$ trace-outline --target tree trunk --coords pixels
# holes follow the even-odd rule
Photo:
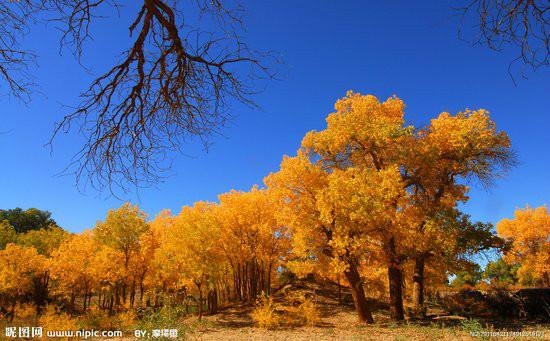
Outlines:
[[[226,299],[227,301],[231,301],[231,293],[230,286],[228,283],[226,286]]]
[[[130,291],[130,307],[132,308],[134,307],[136,291],[136,283],[133,279]]]
[[[341,289],[340,279],[340,275],[337,275],[337,279],[338,295],[338,303],[341,307],[342,304]]]
[[[350,284],[353,299],[355,308],[358,314],[359,321],[365,323],[373,323],[374,321],[370,310],[368,301],[366,299],[361,279],[355,264],[351,263],[353,264],[349,264],[349,269],[344,273]]]
[[[413,306],[415,314],[424,317],[426,313],[424,305],[424,281],[425,259],[423,256],[421,256],[415,259],[415,263],[413,277]]]
[[[209,314],[213,314],[217,313],[217,289],[215,289],[208,292],[208,296],[207,297]]]
[[[393,237],[391,237],[387,244],[388,260],[388,275],[389,283],[390,305],[390,315],[393,321],[398,321],[404,320],[403,295],[402,290],[403,276],[396,250],[395,241]]]
[[[543,286],[548,287],[550,287],[550,277],[548,272],[544,272],[542,278],[543,278],[542,282],[543,280]]]
[[[115,293],[115,304],[117,307],[120,306],[120,285],[117,284],[116,286]]]
[[[269,264],[267,276],[267,295],[269,296],[271,293],[271,277],[272,267],[272,263],[270,260]]]
[[[109,308],[109,312],[111,315],[113,311],[114,301],[113,295],[111,292],[110,297]]]
[[[139,306],[141,307],[143,304],[144,288],[143,280],[141,280],[140,283],[139,288],[140,286],[140,291]]]
[[[127,284],[123,284],[122,289],[122,302],[125,306],[126,305],[127,299]]]
[[[17,302],[17,301],[15,298],[12,303],[11,308],[9,315],[9,321],[10,323],[13,322],[15,315],[15,310]]]
[[[389,286],[390,294],[390,315],[393,320],[398,321],[404,320],[404,314],[402,294],[402,273],[398,266],[392,265],[388,267]]]
[[[202,318],[203,310],[203,302],[202,289],[202,285],[200,284],[196,284],[199,293],[198,308],[198,316],[199,322]]]
[[[35,305],[38,314],[40,314],[42,309],[46,304],[48,299],[48,279],[49,277],[47,273],[43,275],[34,279],[33,282],[33,291],[32,295]]]
[[[74,312],[75,310],[75,301],[76,297],[74,296],[76,296],[74,292],[72,293],[71,293],[69,305],[71,312]]]

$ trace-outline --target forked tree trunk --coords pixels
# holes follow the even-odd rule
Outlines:
[[[426,313],[424,305],[424,281],[425,259],[422,255],[421,257],[416,258],[415,261],[413,277],[413,307],[415,314],[424,317]]]
[[[390,305],[390,315],[393,321],[398,321],[404,320],[403,295],[402,288],[403,280],[403,276],[396,250],[395,241],[393,237],[388,242],[386,248],[388,259],[388,275],[389,283]]]
[[[355,308],[358,314],[359,321],[365,323],[369,323],[369,324],[374,322],[370,308],[367,299],[366,299],[361,279],[355,264],[350,264],[349,269],[344,273],[350,285]]]

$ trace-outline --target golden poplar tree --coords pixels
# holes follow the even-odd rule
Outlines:
[[[423,269],[425,261],[433,251],[429,248],[424,250],[418,248],[420,241],[434,240],[433,233],[445,235],[445,231],[441,229],[426,230],[426,224],[442,212],[455,208],[458,203],[468,200],[466,181],[473,177],[488,182],[502,170],[512,164],[513,159],[509,149],[510,143],[505,133],[497,131],[494,123],[484,110],[462,112],[454,116],[444,112],[431,122],[427,128],[417,129],[406,124],[404,116],[404,103],[394,96],[383,102],[371,95],[364,96],[350,92],[345,97],[335,103],[336,111],[328,116],[326,130],[309,132],[302,142],[302,148],[309,158],[330,174],[351,169],[357,172],[386,173],[392,169],[396,169],[403,192],[386,212],[386,218],[393,223],[379,225],[377,230],[385,232],[370,235],[379,239],[382,252],[381,256],[388,269],[388,276],[391,314],[393,318],[399,320],[404,318],[402,290],[404,262],[408,259],[418,260],[414,276],[418,291],[422,292],[423,275],[419,276]],[[423,295],[416,295],[419,302]]]
[[[202,317],[205,295],[211,299],[219,292],[220,281],[227,271],[227,266],[219,245],[220,228],[215,219],[214,211],[215,205],[210,203],[198,202],[192,207],[183,207],[179,215],[175,217],[171,228],[167,230],[163,242],[156,251],[155,257],[156,265],[164,282],[164,291],[169,286],[176,290],[183,288],[195,294],[198,304],[199,319]]]
[[[528,207],[516,210],[513,219],[506,218],[500,221],[496,226],[498,234],[511,241],[512,245],[511,249],[505,254],[505,259],[508,263],[521,265],[517,273],[521,284],[528,285],[550,287],[550,214],[546,206],[542,206],[535,208]]]
[[[135,258],[139,257],[141,248],[141,236],[149,230],[149,226],[146,221],[146,215],[137,206],[133,206],[129,203],[126,203],[117,209],[109,211],[104,222],[99,221],[93,230],[93,234],[97,241],[112,250],[102,250],[104,256],[109,254],[115,258],[122,257],[123,268],[118,270],[123,272],[121,277],[115,285],[115,305],[119,305],[129,297],[132,305],[138,283],[130,267]]]
[[[254,187],[249,192],[233,191],[219,195],[220,203],[217,210],[217,222],[221,229],[220,245],[229,263],[233,277],[233,289],[238,299],[247,300],[254,300],[262,292],[269,294],[271,288],[272,278],[280,262],[280,256],[286,251],[288,243],[284,227],[276,221],[274,199],[268,191]]]
[[[5,306],[11,306],[11,318],[13,318],[14,311],[17,301],[24,296],[33,292],[35,285],[35,281],[43,275],[46,268],[46,260],[45,256],[39,254],[35,248],[31,247],[22,246],[11,243],[9,243],[4,250],[0,250],[0,297],[8,301]]]
[[[69,298],[71,308],[75,309],[75,302],[77,298],[82,298],[84,312],[89,305],[93,292],[97,285],[97,278],[94,272],[94,265],[93,261],[96,253],[99,246],[93,238],[90,233],[86,231],[80,234],[66,236],[64,240],[56,251],[54,251],[52,257],[49,261],[51,276],[56,285],[56,290],[61,296]]]
[[[355,307],[361,322],[373,323],[372,313],[365,295],[360,270],[365,258],[366,248],[373,241],[365,230],[373,226],[351,223],[346,215],[349,211],[344,202],[355,188],[350,191],[356,184],[351,173],[356,170],[338,171],[327,173],[319,164],[311,162],[304,153],[300,152],[296,157],[285,157],[282,162],[280,171],[269,175],[265,180],[270,192],[278,199],[278,218],[281,224],[289,227],[292,240],[294,266],[305,267],[305,271],[316,271],[325,275],[343,273],[350,285]],[[369,192],[366,197],[359,199],[377,205],[384,200],[378,195],[387,189],[386,184],[391,187],[392,181],[384,179],[385,183],[380,186],[380,191],[375,194]],[[373,174],[360,174],[366,177]],[[393,197],[389,192],[387,197]],[[377,216],[373,220],[381,218]]]

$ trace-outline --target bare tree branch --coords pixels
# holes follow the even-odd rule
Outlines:
[[[242,20],[240,7],[228,8],[218,0],[195,0],[194,4],[200,13],[215,24],[214,32],[209,33],[183,25],[183,17],[176,0],[140,0],[140,6],[129,28],[129,35],[134,38],[132,46],[122,54],[119,63],[95,79],[81,95],[81,103],[57,124],[49,144],[61,133],[68,133],[74,125],[85,138],[85,143],[64,172],[76,174],[77,184],[89,184],[101,190],[107,188],[113,195],[117,189],[125,191],[132,186],[146,186],[159,182],[170,165],[171,152],[179,151],[188,138],[197,138],[207,147],[211,136],[219,132],[229,117],[229,104],[236,101],[253,107],[254,81],[264,76],[273,77],[270,69],[261,62],[266,56],[250,50],[240,37]],[[34,56],[28,52],[8,48],[15,45],[30,21],[36,18],[55,23],[61,33],[60,48],[69,47],[79,60],[86,50],[84,45],[91,36],[91,24],[103,13],[118,9],[121,5],[115,0],[14,0],[7,3],[0,1],[0,23],[10,24],[0,28],[0,45],[0,71],[15,96],[29,95],[26,79],[15,78]]]
[[[22,37],[28,33],[29,29],[29,24],[34,20],[34,16],[43,8],[32,0],[9,0],[0,2],[0,80],[3,80],[7,87],[7,94],[26,102],[30,100],[30,96],[35,85],[31,76],[28,71],[30,64],[34,64],[36,56],[32,51],[22,49],[19,43]],[[0,91],[4,92],[1,86]]]
[[[485,45],[494,50],[499,51],[509,46],[519,49],[517,60],[521,60],[524,64],[529,66],[534,70],[543,66],[549,66],[550,45],[549,41],[550,25],[550,2],[546,0],[471,0],[467,5],[459,9],[463,26],[469,16],[474,16],[476,24],[474,37],[470,40],[475,44]]]

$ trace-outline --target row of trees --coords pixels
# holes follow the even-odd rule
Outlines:
[[[43,278],[43,296],[62,303],[74,310],[85,310],[91,305],[111,311],[134,306],[182,303],[192,298],[198,303],[200,317],[204,306],[214,313],[219,305],[232,300],[253,301],[260,293],[269,294],[279,276],[288,271],[299,274],[313,273],[349,285],[359,318],[362,322],[373,322],[368,298],[387,292],[392,319],[404,319],[403,297],[411,297],[416,313],[423,314],[426,288],[446,284],[450,274],[458,274],[471,264],[471,257],[481,251],[497,248],[509,251],[504,259],[511,264],[520,264],[522,271],[548,286],[548,213],[545,208],[519,210],[514,220],[503,220],[497,227],[500,237],[494,234],[492,225],[472,222],[457,207],[468,200],[468,182],[477,181],[488,184],[514,164],[508,135],[498,131],[485,110],[467,111],[454,115],[442,113],[425,127],[417,128],[405,123],[403,102],[395,96],[381,103],[374,96],[349,93],[335,104],[336,111],[328,116],[326,129],[307,133],[296,156],[283,158],[280,170],[265,177],[264,188],[254,187],[248,192],[233,191],[220,195],[217,203],[199,202],[185,208],[176,216],[166,210],[150,221],[137,207],[126,204],[112,211],[91,230],[76,235],[66,234],[56,246],[46,252],[16,241],[0,252],[0,294],[13,302],[32,299],[37,287],[33,281]],[[530,230],[537,223],[536,237]]]
[[[110,312],[138,306],[161,306],[167,304],[182,304],[194,298],[201,317],[204,305],[213,314],[220,303],[232,300],[252,301],[263,292],[269,294],[276,271],[281,265],[281,256],[288,251],[288,239],[283,228],[279,228],[275,220],[273,200],[265,190],[254,188],[247,192],[234,191],[221,195],[219,204],[199,202],[191,207],[184,207],[179,215],[173,216],[166,210],[148,223],[144,212],[128,203],[115,210],[111,210],[104,221],[99,221],[94,228],[79,234],[69,234],[58,228],[52,228],[18,234],[8,221],[3,221],[1,233],[3,248],[0,252],[0,291],[4,313],[11,317],[17,303],[32,301],[39,310],[48,302],[56,301],[72,311],[85,311],[92,305]],[[49,246],[46,251],[39,248],[42,242]],[[54,241],[44,237],[54,235],[59,237]],[[28,242],[30,235],[40,235]]]

